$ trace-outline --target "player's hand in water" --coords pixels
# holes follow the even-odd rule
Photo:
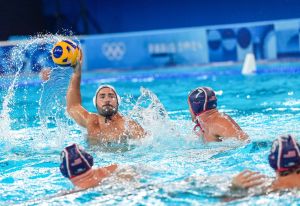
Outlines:
[[[44,81],[48,81],[50,78],[51,72],[51,68],[43,68],[40,72],[39,74],[41,79]]]
[[[232,181],[232,187],[238,189],[247,189],[253,187],[262,185],[265,182],[264,179],[266,177],[258,172],[254,172],[247,170],[245,170],[234,177]]]

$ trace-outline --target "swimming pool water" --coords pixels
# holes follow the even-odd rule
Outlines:
[[[0,159],[0,205],[22,204],[33,205],[47,204],[54,205],[219,205],[227,204],[232,205],[287,205],[300,203],[299,192],[274,193],[264,196],[253,196],[251,192],[244,197],[228,202],[228,198],[242,194],[229,190],[231,177],[246,168],[258,171],[273,177],[274,173],[268,165],[267,158],[272,140],[280,134],[293,133],[299,141],[300,133],[300,92],[298,63],[269,63],[259,65],[258,75],[240,76],[240,65],[164,68],[159,69],[117,72],[102,72],[84,73],[82,83],[83,105],[90,111],[97,112],[91,101],[95,91],[100,83],[109,83],[116,87],[122,98],[121,112],[134,118],[148,131],[149,136],[139,141],[130,141],[126,144],[115,144],[95,146],[88,145],[86,141],[86,132],[75,124],[65,112],[65,95],[72,70],[58,68],[54,69],[50,81],[43,83],[35,76],[20,76],[15,87],[8,94],[8,89],[15,77],[1,77],[1,94]],[[192,133],[193,124],[190,120],[187,103],[188,92],[197,86],[210,86],[216,91],[218,99],[218,109],[232,116],[250,136],[252,143],[244,144],[234,141],[205,144]],[[60,152],[64,147],[73,142],[79,143],[94,156],[95,165],[100,166],[116,163],[135,174],[135,180],[127,181],[114,177],[108,179],[99,187],[64,195],[65,191],[72,191],[73,185],[59,173]]]

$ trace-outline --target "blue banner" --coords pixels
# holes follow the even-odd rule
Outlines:
[[[206,39],[205,29],[187,29],[185,30],[175,30],[152,32],[143,32],[123,34],[118,35],[92,36],[81,39],[85,53],[84,60],[87,61],[87,68],[91,69],[104,68],[122,68],[159,67],[176,65],[199,64],[208,62]]]
[[[299,36],[300,24],[300,19],[242,24],[215,26],[203,28],[193,28],[129,33],[105,35],[84,36],[79,38],[83,52],[83,69],[87,70],[104,69],[132,69],[141,68],[162,67],[178,65],[198,65],[216,62],[231,61],[243,61],[247,53],[252,52],[257,59],[271,60],[272,59],[292,57],[296,58],[300,58],[300,40]],[[39,72],[44,67],[55,66],[52,61],[50,52],[53,45],[46,42],[37,45],[33,44],[30,46],[23,44],[23,51],[18,53],[14,44],[7,42],[0,46],[0,73],[14,73],[17,67],[25,71]]]

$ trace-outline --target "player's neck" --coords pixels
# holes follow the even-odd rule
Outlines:
[[[274,181],[272,185],[273,189],[277,189],[300,188],[300,174],[294,173],[293,173],[286,176],[278,176],[276,180]]]

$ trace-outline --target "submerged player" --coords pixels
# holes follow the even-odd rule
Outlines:
[[[295,138],[290,135],[282,136],[275,140],[274,141],[268,158],[270,166],[273,168],[276,173],[276,178],[267,189],[266,192],[287,189],[291,189],[295,188],[300,189],[300,147]],[[256,186],[261,185],[267,182],[263,176],[257,172],[253,172],[248,170],[245,170],[233,178],[232,184],[234,188],[238,188],[247,189]]]
[[[86,128],[88,135],[88,139],[93,142],[102,141],[106,142],[109,141],[119,141],[123,139],[130,138],[140,138],[145,136],[144,129],[136,122],[123,116],[118,112],[118,108],[120,103],[120,99],[116,91],[112,86],[108,85],[103,85],[98,88],[95,94],[93,101],[96,108],[97,108],[98,114],[88,112],[82,105],[81,98],[80,86],[81,80],[81,62],[78,62],[74,67],[74,72],[71,79],[67,93],[67,110],[70,116],[81,126]]]
[[[193,121],[196,125],[195,124],[194,130],[199,136],[203,136],[205,142],[221,141],[228,138],[235,138],[239,140],[248,140],[248,136],[230,116],[224,113],[220,113],[217,109],[217,99],[215,93],[211,88],[207,87],[199,87],[190,92],[188,99],[189,110]]]

